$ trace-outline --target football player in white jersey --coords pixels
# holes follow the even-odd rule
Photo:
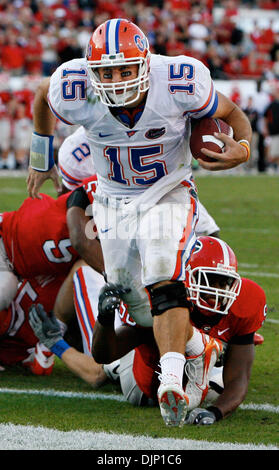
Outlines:
[[[87,178],[95,174],[95,168],[93,158],[89,158],[91,157],[90,149],[85,130],[81,125],[75,132],[66,138],[60,147],[58,153],[58,166],[62,179],[62,193],[64,193],[74,189],[81,184],[84,178]],[[218,237],[220,229],[213,218],[199,200],[198,202],[199,210],[199,218],[195,228],[196,236],[206,235]]]
[[[28,188],[30,197],[39,197],[38,189],[46,179],[52,178],[56,187],[60,187],[57,168],[53,161],[52,144],[56,116],[68,124],[84,125],[98,177],[98,186],[93,205],[93,214],[101,242],[108,282],[123,286],[127,290],[124,300],[133,313],[134,320],[141,326],[152,326],[160,354],[161,380],[158,395],[161,411],[166,424],[182,425],[187,411],[188,398],[181,387],[185,362],[184,349],[189,333],[189,307],[184,288],[185,268],[195,244],[195,226],[197,219],[197,197],[191,177],[191,156],[187,145],[191,118],[214,117],[223,119],[233,128],[234,138],[217,134],[225,144],[225,151],[221,154],[204,150],[205,154],[218,160],[213,162],[198,161],[202,167],[213,171],[232,168],[248,160],[252,132],[250,124],[244,113],[226,97],[215,90],[209,71],[200,61],[187,56],[168,57],[150,54],[147,38],[135,24],[123,19],[112,19],[99,26],[94,32],[88,44],[86,58],[76,59],[62,64],[37,92],[34,103],[34,129],[31,146]]]
[[[62,181],[62,193],[74,190],[80,185],[81,185],[83,180],[95,174],[96,172],[88,141],[84,127],[80,126],[79,128],[64,140],[58,151],[58,166]]]

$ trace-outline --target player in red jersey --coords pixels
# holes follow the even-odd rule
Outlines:
[[[0,372],[11,366],[21,366],[28,369],[35,375],[51,375],[53,368],[55,359],[55,355],[45,346],[40,342],[30,326],[28,312],[34,302],[42,304],[47,311],[52,311],[58,294],[66,276],[39,276],[35,279],[29,280],[24,280],[21,284],[16,295],[9,308],[0,312]],[[76,351],[77,356],[81,355],[86,364],[89,362],[90,366],[90,377],[86,377],[88,382],[95,388],[103,384],[108,378],[103,369],[102,365],[96,364],[93,358],[85,358],[84,355]],[[70,329],[66,332],[65,337],[74,340],[77,346],[78,335],[73,336],[78,325],[72,324]],[[73,270],[77,267],[79,262],[74,265]]]
[[[39,343],[30,326],[28,320],[28,315],[26,315],[33,302],[41,302],[49,312],[53,308],[56,297],[61,285],[64,280],[64,276],[38,276],[37,279],[29,280],[24,280],[19,287],[16,296],[7,309],[0,311],[0,364],[3,366],[23,365],[30,368],[33,373],[40,375],[49,375],[52,371],[54,360],[54,355],[49,353],[43,345]]]
[[[186,361],[185,376],[185,389],[191,398],[187,422],[197,424],[210,424],[232,413],[244,399],[247,392],[254,356],[255,332],[261,327],[266,315],[266,304],[265,293],[259,285],[248,279],[240,278],[237,272],[237,262],[234,253],[226,243],[221,240],[210,237],[199,237],[187,271],[187,284],[193,305],[191,312],[192,338],[187,342],[185,350]],[[128,401],[138,406],[149,403],[157,404],[156,392],[158,387],[159,367],[159,353],[154,340],[152,329],[137,327],[125,308],[120,309],[123,324],[120,328],[114,329],[114,312],[121,304],[121,290],[108,286],[105,297],[107,309],[103,309],[99,303],[99,316],[94,324],[93,351],[98,362],[109,364],[120,358],[119,374],[122,390]],[[218,342],[222,340],[224,347],[225,366],[219,361],[219,366],[212,369],[209,383],[217,386],[216,402],[209,408],[200,408],[212,394],[213,387],[204,386],[203,379],[199,376],[201,371],[195,369],[192,365],[204,342],[209,344],[210,338]],[[37,330],[45,321],[43,315],[35,311],[31,315],[31,323]],[[82,368],[84,379],[87,366],[79,356],[80,364],[73,371],[79,376]],[[75,353],[74,348],[63,350],[61,355],[62,359],[70,352],[69,364],[74,361]],[[39,337],[43,343],[46,336]],[[90,365],[86,373],[90,376]],[[218,379],[214,376],[219,370]],[[50,332],[53,325],[48,325]],[[62,339],[58,337],[54,342]]]
[[[96,238],[96,234],[88,238],[88,231],[87,224],[92,230],[92,219],[85,215],[84,209],[93,202],[96,178],[92,177],[85,181],[83,209],[81,209],[76,199],[71,192],[56,199],[44,194],[38,199],[27,198],[18,210],[4,213],[0,215],[0,281],[1,285],[0,302],[1,321],[0,330],[1,343],[0,348],[0,364],[3,340],[2,336],[6,334],[6,330],[10,332],[12,317],[18,308],[21,312],[20,329],[20,336],[15,329],[16,338],[20,338],[22,350],[26,354],[26,344],[31,348],[28,328],[31,332],[29,324],[27,330],[21,326],[24,316],[28,315],[29,303],[25,308],[18,306],[18,298],[22,296],[23,286],[34,285],[40,289],[38,295],[32,294],[31,300],[41,302],[47,310],[52,309],[58,290],[68,274],[76,265],[76,261],[82,258],[99,272],[103,271],[103,261],[100,245]],[[46,374],[49,364],[53,363],[53,355],[46,363],[46,357],[50,356],[50,352],[42,349],[42,345],[37,344],[34,362],[29,364],[35,373]],[[16,355],[18,339],[9,342],[9,351],[3,352],[4,362],[8,363]],[[36,364],[36,356],[42,359],[41,364]],[[26,331],[26,341],[22,341]],[[4,325],[8,325],[5,331]],[[48,285],[49,280],[53,281]],[[33,337],[31,342],[33,347]]]
[[[266,314],[266,298],[263,289],[256,283],[248,279],[240,278],[237,273],[237,261],[233,252],[227,244],[221,240],[210,237],[199,237],[187,271],[187,284],[189,291],[189,296],[193,303],[190,317],[194,333],[187,347],[189,352],[192,340],[193,352],[195,347],[195,334],[197,330],[210,337],[220,340],[224,343],[225,358],[221,381],[219,376],[219,387],[221,392],[213,406],[207,408],[200,408],[205,396],[188,415],[188,424],[211,424],[218,420],[231,414],[243,401],[247,392],[254,356],[255,333],[263,324]],[[138,405],[151,400],[156,403],[156,394],[159,369],[158,364],[159,356],[152,337],[148,343],[136,347],[135,351],[120,360],[120,380],[124,394],[131,402]],[[108,362],[114,361],[118,356],[118,345],[121,340],[121,334],[127,334],[123,328],[115,332],[110,328],[105,328],[97,321],[95,325],[93,348],[101,352],[109,338],[109,347],[106,351]],[[188,368],[186,358],[185,379],[189,378],[185,390],[191,384],[192,391],[198,384],[197,380],[192,376],[193,372]],[[134,332],[129,345],[127,342],[127,351],[137,344],[137,336]]]
[[[2,288],[0,296],[0,310],[8,308],[17,291],[19,279],[32,279],[37,276],[44,275],[63,275],[67,274],[77,259],[81,257],[95,269],[101,272],[103,268],[102,256],[99,244],[96,240],[88,238],[85,228],[91,219],[76,204],[72,199],[70,192],[55,199],[45,194],[41,194],[41,199],[26,198],[18,210],[0,214],[0,279]],[[87,198],[84,204],[84,208],[93,201],[91,192],[95,190],[95,177],[88,179],[86,192]]]

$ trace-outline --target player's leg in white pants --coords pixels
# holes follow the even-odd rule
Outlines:
[[[198,204],[199,208],[199,218],[195,229],[196,235],[197,237],[202,236],[219,236],[219,233],[220,229],[213,218],[208,212],[201,202],[199,200]]]
[[[189,259],[196,240],[194,231],[197,219],[197,207],[194,198],[190,196],[190,189],[181,185],[171,191],[155,205],[146,210],[134,211],[129,209],[133,202],[126,204],[124,199],[120,201],[117,207],[94,200],[93,211],[94,220],[97,226],[102,248],[108,281],[117,284],[130,288],[130,292],[123,299],[128,306],[130,314],[139,325],[149,327],[153,325],[153,319],[151,315],[150,302],[145,287],[165,280],[185,280],[185,266]]]
[[[178,395],[179,406],[166,411],[164,419],[167,424],[168,415],[174,415],[174,425],[181,424],[186,414],[187,405],[182,386],[185,346],[191,326],[188,317],[188,310],[180,307],[168,309],[155,317],[151,316],[151,307],[148,294],[146,289],[165,281],[182,290],[186,274],[186,266],[196,242],[195,227],[198,215],[197,200],[194,188],[190,182],[185,181],[158,199],[153,198],[153,192],[149,192],[150,200],[144,205],[137,205],[135,201],[128,202],[123,198],[119,200],[108,200],[99,192],[95,198],[93,206],[93,214],[100,238],[108,281],[131,289],[122,299],[127,304],[129,313],[138,325],[149,327],[153,326],[155,339],[160,352],[160,357],[164,356],[164,364],[160,358],[162,382],[159,390],[162,396],[173,391],[175,396],[171,403],[175,402]],[[170,383],[174,375],[177,383]],[[173,373],[173,363],[175,363],[175,373]],[[170,282],[175,281],[177,285]]]

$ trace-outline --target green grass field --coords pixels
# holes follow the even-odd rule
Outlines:
[[[77,430],[113,432],[119,434],[145,435],[155,438],[167,438],[205,440],[213,443],[224,442],[243,444],[251,443],[279,446],[279,294],[279,177],[266,175],[252,176],[206,176],[196,177],[200,199],[221,228],[221,236],[234,250],[238,257],[240,274],[252,279],[261,285],[266,293],[269,308],[267,320],[260,331],[265,339],[264,344],[256,347],[256,355],[248,394],[243,405],[230,417],[213,426],[202,428],[186,426],[180,429],[165,427],[158,409],[134,408],[127,403],[111,399],[105,401],[101,396],[95,400],[90,397],[73,398],[42,394],[31,394],[30,390],[48,390],[80,392],[84,394],[92,392],[91,388],[76,377],[57,359],[53,373],[50,377],[34,377],[19,368],[10,369],[0,373],[0,415],[1,423],[41,426],[64,431]],[[0,212],[16,209],[27,195],[25,178],[7,178],[1,177],[0,182]],[[117,386],[108,384],[101,388],[97,393],[119,395],[120,391]],[[44,192],[54,195],[51,183],[46,183],[43,188]],[[7,389],[29,390],[29,393],[16,394]],[[265,409],[264,404],[271,406]]]

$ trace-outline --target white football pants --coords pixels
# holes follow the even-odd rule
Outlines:
[[[107,277],[108,281],[130,289],[123,299],[128,306],[129,312],[138,325],[149,327],[153,324],[148,296],[145,287],[164,280],[185,280],[185,269],[196,241],[195,228],[198,216],[198,208],[196,195],[190,182],[183,182],[164,196],[155,205],[149,200],[148,206],[135,206],[134,201],[126,198],[118,199],[107,198],[99,192],[93,203],[93,215],[97,228],[102,247]]]

